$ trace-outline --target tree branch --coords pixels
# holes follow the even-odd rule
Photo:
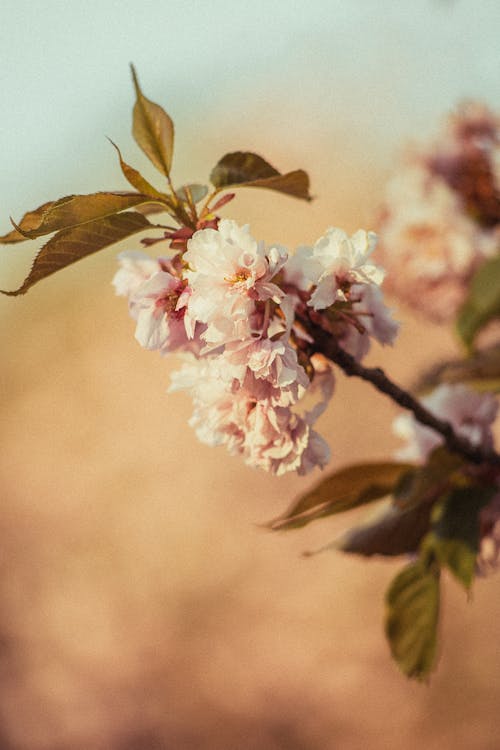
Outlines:
[[[450,423],[435,416],[429,411],[415,398],[392,381],[380,367],[370,368],[364,366],[339,346],[334,336],[312,322],[308,317],[306,321],[301,317],[302,322],[313,339],[312,348],[315,353],[319,353],[325,356],[340,367],[346,375],[358,377],[371,383],[376,389],[385,394],[402,407],[412,412],[417,421],[439,433],[444,439],[445,444],[448,449],[463,456],[469,461],[475,464],[489,463],[500,466],[500,455],[493,450],[488,450],[473,445],[465,438],[457,435]]]

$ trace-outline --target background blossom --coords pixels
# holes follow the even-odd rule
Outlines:
[[[387,289],[416,310],[438,323],[452,319],[465,298],[471,277],[484,260],[497,254],[500,248],[500,197],[497,174],[500,146],[500,119],[481,103],[470,102],[459,108],[446,122],[441,133],[430,146],[409,151],[399,170],[388,183],[380,218],[381,256],[389,271]]]
[[[449,422],[459,434],[468,439],[473,445],[491,448],[493,444],[492,426],[498,413],[498,401],[492,393],[479,393],[461,384],[441,384],[428,395],[421,398],[421,403],[436,416]],[[393,423],[395,433],[406,442],[406,446],[398,451],[398,455],[401,459],[423,461],[444,440],[435,431],[417,422],[411,414],[405,413],[398,416]]]

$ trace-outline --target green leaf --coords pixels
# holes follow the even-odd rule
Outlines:
[[[143,231],[152,226],[145,216],[134,212],[125,212],[82,225],[60,231],[45,244],[36,257],[30,273],[21,286],[16,291],[6,291],[0,290],[4,294],[11,296],[16,296],[24,293],[37,282],[44,278],[92,253],[114,244],[136,233]]]
[[[357,464],[342,469],[330,475],[293,503],[286,513],[268,524],[272,530],[287,530],[301,527],[314,520],[345,511],[371,502],[391,493],[401,476],[411,468],[410,464],[391,462]]]
[[[476,273],[471,282],[467,299],[461,308],[456,322],[458,333],[467,347],[471,349],[476,336],[483,327],[492,320],[500,317],[500,255],[485,262]]]
[[[469,589],[473,581],[476,565],[476,560],[479,549],[480,531],[479,517],[481,509],[487,504],[498,490],[496,487],[481,487],[474,485],[453,489],[435,508],[433,512],[432,531],[424,541],[423,551],[432,551],[435,557],[441,565],[445,565],[464,586]]]
[[[118,155],[122,172],[129,183],[133,187],[140,193],[159,200],[164,203],[170,204],[169,197],[165,194],[158,191],[143,177],[139,171],[129,165],[123,160],[121,152],[118,146],[110,139],[108,139],[116,150]]]
[[[101,192],[93,194],[68,196],[46,205],[49,207],[39,216],[38,225],[26,230],[20,226],[16,227],[26,237],[32,239],[58,231],[81,225],[117,214],[127,209],[143,204],[151,202],[151,197],[137,193],[117,192]]]
[[[132,134],[138,145],[158,170],[168,177],[170,173],[173,152],[174,136],[174,124],[169,115],[157,104],[147,99],[142,93],[134,66],[130,65],[136,94],[136,101],[133,111],[133,121]]]
[[[350,529],[340,538],[327,547],[334,550],[366,556],[378,555],[391,556],[414,553],[419,549],[420,542],[430,529],[431,504],[422,504],[403,509],[396,506],[391,501],[380,506],[364,523]]]
[[[227,154],[219,161],[211,172],[210,179],[213,185],[219,189],[227,187],[258,187],[270,189],[308,201],[312,200],[309,191],[309,178],[306,172],[302,170],[297,170],[284,174],[280,173],[259,155],[249,152],[236,152]]]
[[[421,560],[417,560],[401,571],[392,582],[386,595],[386,615],[385,628],[392,655],[401,670],[409,677],[423,680],[429,675],[435,665],[437,646],[437,629],[439,614],[439,567],[435,564],[427,565]]]
[[[413,468],[402,476],[394,491],[394,498],[397,504],[404,508],[421,503],[427,503],[437,499],[453,480],[453,475],[456,474],[459,482],[460,470],[464,464],[464,460],[460,455],[448,451],[444,446],[439,446],[430,454],[425,465]]]
[[[54,201],[50,201],[45,203],[37,209],[27,212],[22,218],[18,225],[19,229],[14,229],[5,235],[0,237],[0,243],[5,244],[15,243],[24,241],[29,238],[27,233],[38,227],[42,220],[43,215],[47,212],[50,207],[54,205]]]
[[[448,568],[459,582],[468,590],[472,585],[474,578],[476,566],[477,552],[475,552],[463,541],[456,539],[439,539],[432,531],[424,541],[422,547],[423,551],[432,550],[439,564]]]

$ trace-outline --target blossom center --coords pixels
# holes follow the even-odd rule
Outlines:
[[[244,268],[240,268],[234,275],[229,277],[225,277],[225,281],[233,285],[246,282],[249,277],[250,279],[251,273],[249,270]]]

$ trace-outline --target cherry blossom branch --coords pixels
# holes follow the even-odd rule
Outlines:
[[[462,455],[469,461],[476,464],[488,463],[500,466],[500,455],[494,451],[474,446],[466,439],[456,434],[451,424],[444,420],[439,419],[426,409],[416,398],[393,382],[380,367],[365,367],[339,346],[335,338],[321,327],[311,321],[309,317],[301,317],[301,321],[313,339],[312,349],[314,353],[319,353],[325,356],[340,367],[346,375],[358,377],[372,384],[376,389],[385,394],[402,407],[412,412],[417,421],[439,433],[444,439],[446,447],[451,451]]]

